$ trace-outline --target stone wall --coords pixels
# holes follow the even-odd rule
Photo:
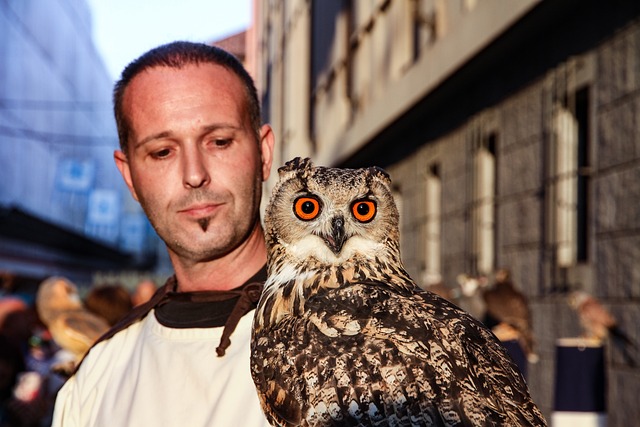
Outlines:
[[[431,162],[440,163],[442,182],[442,275],[445,283],[452,286],[458,273],[467,272],[470,264],[470,209],[473,182],[471,136],[477,129],[477,121],[485,115],[493,117],[492,125],[497,135],[496,267],[510,267],[517,286],[530,298],[540,361],[529,368],[529,383],[534,397],[548,417],[553,413],[555,372],[555,343],[558,338],[579,335],[580,327],[577,316],[567,304],[566,291],[570,289],[585,289],[597,296],[619,321],[621,327],[636,343],[640,342],[640,25],[637,21],[578,58],[567,58],[567,62],[478,114],[447,135],[428,141],[413,155],[388,168],[402,198],[402,247],[408,271],[418,280],[422,267],[425,180],[420,177]],[[554,142],[550,134],[551,106],[558,87],[586,84],[590,87],[590,116],[588,222],[588,261],[565,270],[554,269],[549,241],[547,179],[550,166],[548,152]],[[640,370],[626,362],[619,348],[608,341],[606,351],[608,426],[633,425],[640,417],[640,406],[636,403],[640,388]],[[572,65],[577,78],[565,82],[567,64]],[[640,366],[640,353],[636,347],[634,353]],[[564,277],[561,287],[557,283],[560,276]]]

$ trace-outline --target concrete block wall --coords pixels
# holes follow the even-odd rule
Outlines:
[[[621,328],[636,344],[640,341],[640,23],[636,21],[596,49],[597,71],[596,98],[596,140],[594,160],[595,175],[594,184],[595,251],[594,258],[595,273],[597,286],[595,292],[618,319]],[[640,369],[629,365],[624,359],[620,347],[609,345],[607,373],[608,383],[607,403],[610,426],[635,425],[640,417],[640,406],[636,397],[640,390]],[[640,365],[640,349],[633,349],[636,364]]]
[[[585,288],[595,294],[614,315],[630,338],[640,344],[640,23],[637,22],[612,36],[587,54],[593,56],[595,64],[591,85],[591,131],[589,215],[589,260],[569,274],[571,288]],[[565,294],[555,292],[547,271],[549,255],[544,247],[543,219],[547,208],[543,196],[545,161],[543,145],[548,143],[550,92],[548,82],[550,75],[542,76],[490,108],[497,116],[497,197],[496,201],[497,239],[496,267],[506,266],[512,270],[515,282],[530,299],[540,362],[529,367],[529,384],[535,399],[549,418],[553,411],[555,375],[555,343],[558,338],[578,335],[581,331],[577,315],[568,306]],[[417,278],[423,252],[421,236],[425,188],[420,173],[429,162],[437,161],[441,166],[443,199],[442,212],[442,273],[445,283],[452,283],[457,275],[468,267],[469,207],[472,182],[470,178],[472,153],[467,136],[472,130],[471,119],[452,132],[436,140],[426,141],[416,153],[387,168],[403,196],[403,249],[408,270]],[[608,427],[634,425],[640,417],[640,406],[636,403],[640,390],[640,368],[632,366],[625,360],[620,349],[608,342],[606,351]],[[640,352],[635,348],[636,361],[640,366]]]

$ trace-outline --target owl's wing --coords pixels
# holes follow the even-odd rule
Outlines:
[[[438,405],[442,413],[457,411],[461,420],[477,425],[493,422],[521,425],[541,425],[536,419],[543,420],[542,416],[531,400],[525,382],[518,369],[504,348],[496,339],[479,321],[449,302],[429,292],[416,291],[412,293],[395,292],[391,289],[378,287],[372,292],[372,286],[355,286],[354,292],[370,295],[378,293],[380,303],[374,309],[375,321],[368,323],[379,334],[386,334],[392,344],[412,366],[424,366],[424,380],[436,379],[435,383],[430,386],[432,390],[439,387],[439,396],[449,396]]]
[[[264,405],[282,425],[292,425],[304,420],[310,424],[329,425],[337,420],[347,420],[354,425],[372,423],[442,425],[482,425],[493,422],[503,425],[544,425],[544,420],[530,398],[523,379],[506,352],[493,336],[475,320],[448,302],[428,292],[404,292],[393,290],[388,285],[368,283],[344,287],[312,298],[306,302],[305,316],[298,319],[290,319],[258,338],[251,361],[262,361],[257,370],[260,377],[256,383]]]
[[[278,324],[278,328],[262,328],[258,334],[254,328],[251,343],[251,373],[264,414],[271,425],[276,426],[299,426],[303,417],[300,403],[302,398],[301,389],[303,385],[301,379],[300,372],[304,367],[294,365],[295,359],[304,357],[303,355],[308,349],[302,348],[310,345],[308,336],[302,341],[297,340],[298,336],[305,334],[304,328],[300,327],[303,323],[286,320]],[[296,357],[296,350],[301,352]],[[308,359],[303,365],[308,365]]]

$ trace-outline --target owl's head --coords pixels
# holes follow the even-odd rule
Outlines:
[[[270,260],[276,246],[296,260],[313,259],[323,264],[338,265],[356,256],[373,257],[382,252],[392,251],[393,255],[398,255],[398,212],[391,191],[391,182],[388,174],[380,168],[344,169],[313,166],[310,159],[295,158],[279,169],[279,180],[274,189],[265,217],[266,234]]]
[[[36,306],[39,315],[44,323],[48,325],[53,318],[63,311],[77,310],[82,308],[82,302],[77,289],[76,285],[64,277],[53,276],[46,279],[39,285],[36,297]]]

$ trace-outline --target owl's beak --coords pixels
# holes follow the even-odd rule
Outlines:
[[[336,255],[339,254],[346,240],[346,236],[344,226],[344,219],[341,215],[336,217],[331,220],[331,233],[323,237],[328,246]]]

